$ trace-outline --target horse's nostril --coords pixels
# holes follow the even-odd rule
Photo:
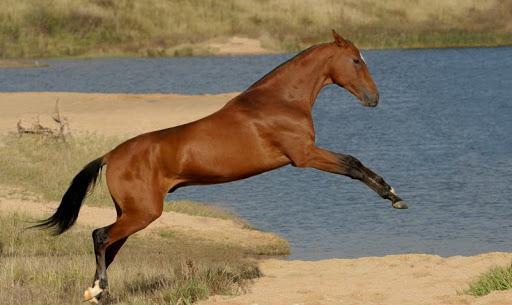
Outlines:
[[[379,93],[377,92],[378,93],[374,93],[376,94],[371,97],[373,98],[370,98],[370,103],[372,107],[378,106],[377,105],[379,101]]]
[[[379,93],[371,94],[367,92],[364,92],[364,96],[363,101],[365,105],[369,107],[373,107],[377,106],[379,99]]]

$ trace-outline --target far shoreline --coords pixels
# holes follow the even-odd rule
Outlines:
[[[188,55],[173,55],[171,54],[152,56],[126,52],[126,53],[121,52],[103,53],[99,54],[91,53],[67,56],[34,57],[4,58],[0,58],[0,69],[36,68],[42,68],[50,66],[46,61],[67,60],[85,60],[122,59],[147,59],[170,58],[211,57],[254,57],[274,55],[294,55],[302,50],[278,52],[270,50],[266,50],[262,52],[230,53],[211,52]],[[405,51],[428,50],[466,49],[507,48],[512,48],[512,43],[504,43],[502,44],[459,45],[433,46],[428,45],[424,46],[398,47],[361,47],[360,49],[364,51]]]

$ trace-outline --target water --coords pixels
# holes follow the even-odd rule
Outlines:
[[[221,185],[182,188],[172,195],[172,199],[185,198],[215,203],[233,210],[259,228],[281,234],[292,243],[292,258],[313,259],[336,257],[354,257],[412,252],[432,253],[442,255],[468,255],[491,251],[512,251],[512,75],[512,48],[468,49],[366,51],[365,56],[381,93],[381,105],[373,109],[361,107],[356,99],[342,89],[332,86],[325,88],[319,96],[314,112],[318,146],[354,155],[385,178],[410,205],[410,210],[396,210],[361,183],[347,178],[310,170],[287,167],[242,181]],[[49,68],[0,70],[0,91],[158,92],[211,93],[242,90],[291,55],[274,55],[270,56],[137,59],[51,60]]]

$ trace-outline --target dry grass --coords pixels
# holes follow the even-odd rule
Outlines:
[[[241,218],[237,215],[230,211],[213,205],[197,202],[189,200],[172,200],[164,206],[164,211],[180,213],[194,216],[198,216],[231,220],[237,223],[242,225],[242,227],[249,229],[256,229],[245,220]]]
[[[25,135],[20,137],[16,135],[8,135],[0,137],[0,184],[29,190],[36,195],[40,195],[44,200],[59,201],[72,179],[87,163],[111,150],[120,140],[113,138],[91,135],[69,138],[65,142],[54,138],[37,135]],[[101,205],[112,205],[111,199],[104,183],[99,183],[93,194],[87,199],[88,204]]]
[[[251,279],[259,277],[260,273],[254,261],[244,257],[242,249],[220,245],[195,241],[188,236],[175,236],[163,238],[151,237],[132,237],[123,248],[109,270],[111,304],[189,304],[213,294],[233,294],[242,293]],[[79,227],[59,237],[52,237],[41,231],[23,231],[25,216],[16,214],[0,215],[0,298],[3,304],[15,305],[30,304],[34,305],[53,304],[80,304],[83,290],[91,284],[95,266],[89,231]]]
[[[20,0],[3,0],[0,16],[0,57],[6,58],[25,57],[124,55],[160,56],[165,55],[196,55],[210,52],[201,43],[212,38],[242,36],[260,39],[265,47],[279,51],[295,51],[311,44],[330,39],[329,29],[334,28],[363,47],[379,48],[400,47],[438,47],[512,44],[512,2],[496,0],[485,1],[465,0],[430,1],[426,0],[397,0],[387,1],[365,0],[319,0],[259,0],[255,1],[235,0],[218,1],[210,0],[175,1],[149,0],[143,2],[126,0]]]
[[[202,203],[192,201],[188,200],[172,200],[166,205],[164,210],[179,213],[195,216],[199,216],[217,218],[222,219],[239,220],[238,216],[231,212],[221,208]]]

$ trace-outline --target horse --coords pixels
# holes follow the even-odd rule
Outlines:
[[[381,197],[390,201],[393,208],[404,209],[408,206],[383,179],[353,156],[326,150],[315,145],[315,134],[312,116],[312,108],[321,89],[326,85],[335,84],[349,91],[366,107],[376,107],[379,100],[379,92],[370,74],[365,60],[356,46],[332,30],[333,41],[312,46],[278,66],[228,102],[217,112],[193,122],[170,128],[145,133],[125,141],[109,152],[86,165],[72,180],[53,216],[39,222],[36,226],[53,230],[54,235],[62,234],[76,222],[84,198],[93,187],[102,168],[106,166],[106,182],[117,213],[116,221],[108,226],[95,229],[92,233],[96,265],[93,283],[84,293],[84,299],[97,303],[108,289],[107,269],[129,236],[146,227],[161,215],[166,194],[171,193],[179,187],[223,183],[242,179],[288,165],[303,168],[311,168],[356,179],[364,183]]]

